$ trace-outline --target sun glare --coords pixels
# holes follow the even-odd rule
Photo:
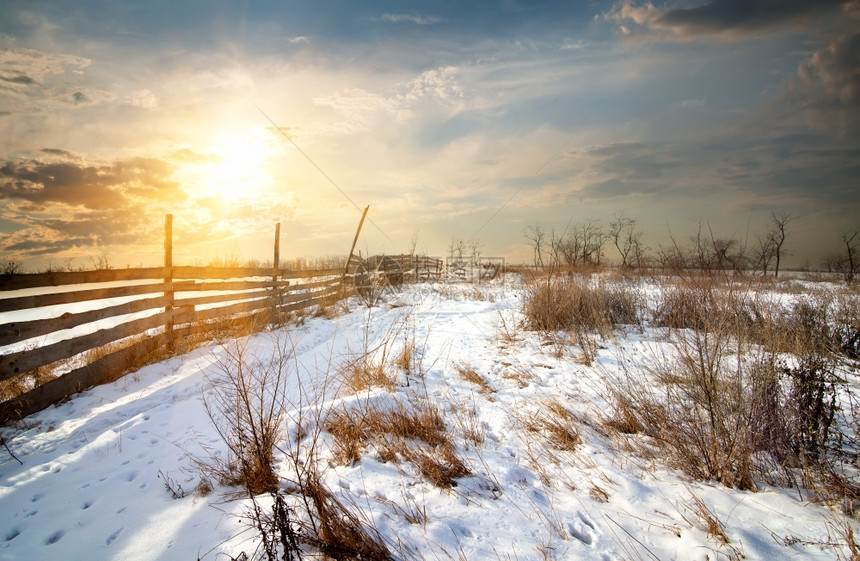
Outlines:
[[[273,181],[266,169],[273,151],[262,132],[249,131],[241,134],[226,134],[214,141],[205,151],[210,157],[209,161],[199,166],[197,183],[201,196],[217,196],[229,201],[252,198],[259,195]]]

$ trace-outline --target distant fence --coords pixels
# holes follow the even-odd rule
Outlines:
[[[373,260],[360,260],[364,267],[307,271],[283,271],[278,268],[221,268],[172,266],[172,217],[168,215],[165,225],[165,267],[79,272],[57,272],[0,276],[0,314],[43,317],[0,323],[0,347],[11,348],[0,355],[0,382],[32,374],[40,369],[56,372],[64,363],[66,372],[0,404],[0,422],[17,419],[44,408],[88,387],[116,379],[132,365],[144,365],[150,356],[161,356],[185,349],[187,340],[220,334],[243,335],[284,320],[292,313],[333,302],[352,293],[370,277],[391,284],[438,277],[443,267],[440,260],[411,256],[386,256],[387,269],[372,269]],[[279,263],[279,224],[276,228],[274,263]],[[91,332],[63,336],[59,332],[77,329]],[[102,329],[98,322],[114,324]],[[82,309],[70,313],[69,307]]]

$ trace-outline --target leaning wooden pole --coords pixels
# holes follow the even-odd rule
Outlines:
[[[280,275],[280,257],[279,253],[280,237],[280,223],[276,223],[274,245],[273,270],[273,282],[277,282]]]
[[[173,268],[172,251],[173,248],[172,239],[173,214],[165,214],[164,266],[164,293],[167,298],[167,302],[165,306],[165,312],[170,313],[174,310]],[[174,321],[171,313],[168,317],[165,327],[167,346],[169,352],[173,352],[175,348],[175,342],[173,338]]]
[[[340,282],[342,284],[345,277],[348,273],[349,269],[349,265],[363,225],[365,219],[369,209],[369,204],[364,210],[361,218],[351,246],[346,265]]]

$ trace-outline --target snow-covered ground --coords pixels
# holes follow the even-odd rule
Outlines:
[[[541,334],[520,329],[522,289],[513,278],[505,283],[485,285],[449,284],[410,286],[372,310],[350,301],[346,312],[332,319],[320,317],[284,329],[259,334],[224,345],[214,344],[132,373],[114,383],[85,391],[67,402],[31,416],[17,426],[0,430],[21,464],[0,448],[0,559],[215,560],[237,558],[256,549],[256,533],[248,527],[249,500],[238,496],[237,489],[218,486],[209,494],[192,493],[203,475],[199,463],[224,454],[225,447],[204,408],[205,395],[239,348],[252,363],[270,363],[279,347],[288,349],[290,382],[285,396],[294,407],[284,419],[286,439],[313,431],[308,425],[330,412],[377,403],[407,403],[426,399],[437,407],[469,472],[448,489],[432,485],[408,462],[382,462],[370,448],[352,466],[328,461],[329,434],[319,437],[320,464],[327,487],[367,524],[376,528],[395,558],[412,559],[755,559],[849,559],[850,553],[838,544],[843,521],[833,511],[799,497],[797,490],[760,486],[757,493],[690,481],[655,458],[638,458],[600,426],[600,415],[608,414],[607,389],[625,368],[635,368],[662,344],[656,330],[621,329],[614,340],[602,341],[590,366],[576,347],[547,344]],[[385,363],[396,384],[392,392],[376,387],[351,396],[340,382],[341,366],[367,353]],[[554,445],[530,428],[552,402],[569,410],[581,441],[570,451]],[[402,344],[412,341],[416,349],[410,373],[393,365]],[[728,544],[709,534],[706,512],[723,527]],[[466,380],[459,371],[470,366],[485,379],[487,388]],[[281,451],[275,458],[286,488],[292,471]],[[176,499],[166,484],[184,493]]]

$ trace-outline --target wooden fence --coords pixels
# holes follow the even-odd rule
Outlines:
[[[172,218],[169,214],[165,223],[165,266],[154,268],[49,273],[0,276],[0,314],[45,309],[44,318],[0,323],[0,346],[15,349],[0,356],[0,383],[15,378],[33,375],[40,370],[53,372],[68,371],[0,404],[0,422],[18,419],[94,385],[117,379],[132,365],[143,366],[149,357],[162,357],[188,348],[186,342],[221,334],[237,337],[285,320],[291,313],[327,304],[353,293],[356,277],[382,273],[383,281],[395,283],[437,276],[441,271],[441,261],[411,256],[386,257],[386,263],[397,263],[398,272],[371,270],[367,260],[359,272],[351,268],[294,272],[271,268],[172,267]],[[274,263],[279,263],[279,224],[276,228]],[[59,332],[77,329],[92,332],[62,337]],[[75,313],[50,306],[85,308]],[[97,329],[106,320],[115,325]],[[49,337],[54,342],[37,343]]]

